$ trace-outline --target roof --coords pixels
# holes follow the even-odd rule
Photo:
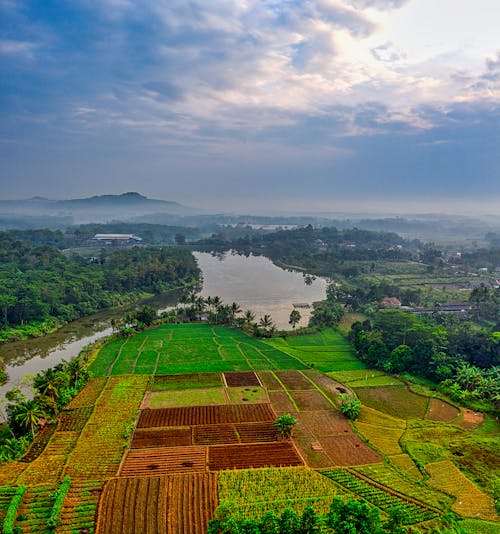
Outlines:
[[[132,234],[95,234],[94,239],[103,240],[124,240],[131,239],[139,241],[143,240],[142,239]]]

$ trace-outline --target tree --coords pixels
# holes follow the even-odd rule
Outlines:
[[[278,431],[279,435],[284,437],[286,439],[290,439],[292,435],[293,428],[297,423],[297,419],[287,412],[281,416],[277,417],[274,423],[274,425],[278,427]]]
[[[178,233],[175,236],[175,241],[177,245],[185,245],[186,243],[186,238],[184,234]]]
[[[266,331],[270,329],[273,325],[273,322],[271,316],[267,314],[265,314],[259,321],[259,326],[263,327]]]
[[[361,402],[357,399],[348,397],[347,395],[341,395],[341,411],[347,418],[351,420],[355,420],[359,414],[362,406]]]
[[[45,417],[45,414],[36,400],[27,400],[17,405],[16,408],[14,418],[16,422],[20,424],[24,428],[29,428],[33,439],[34,438],[35,432],[35,428],[41,419]]]
[[[135,313],[135,318],[138,322],[142,323],[147,326],[151,325],[157,317],[156,311],[152,306],[145,305]]]
[[[382,532],[380,525],[380,514],[378,508],[371,508],[367,503],[352,499],[348,499],[345,503],[342,498],[338,497],[333,499],[327,518],[327,526],[331,528],[335,534],[378,534]]]
[[[244,317],[246,324],[250,325],[254,320],[255,318],[255,314],[250,310],[246,310],[244,316]]]
[[[294,330],[297,323],[298,324],[301,319],[301,315],[299,311],[294,309],[290,314],[289,321],[288,321]]]

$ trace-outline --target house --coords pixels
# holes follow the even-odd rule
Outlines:
[[[380,306],[383,308],[387,309],[391,309],[400,308],[401,306],[401,302],[398,298],[394,297],[383,297],[380,301]]]
[[[127,246],[139,244],[143,241],[141,238],[132,234],[101,234],[99,233],[94,235],[94,237],[89,240],[90,245],[111,246]]]

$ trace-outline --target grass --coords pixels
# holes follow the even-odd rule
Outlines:
[[[117,339],[104,346],[89,368],[93,376],[132,374],[170,374],[215,373],[226,371],[238,371],[272,369],[301,369],[307,367],[292,356],[275,347],[253,338],[237,329],[222,327],[215,327],[204,324],[181,324],[179,325],[164,325],[126,338]],[[199,387],[207,387],[206,383],[200,383]]]
[[[408,390],[406,386],[384,386],[355,388],[355,392],[363,404],[380,411],[401,419],[412,419],[423,418],[427,408],[428,398],[417,395]]]
[[[223,388],[211,388],[207,389],[195,389],[154,392],[151,395],[147,403],[149,408],[162,408],[188,406],[219,404],[227,404],[227,398]]]
[[[258,403],[269,402],[266,390],[261,387],[248,386],[246,387],[233,387],[227,388],[228,393],[230,398],[232,402],[239,403]]]

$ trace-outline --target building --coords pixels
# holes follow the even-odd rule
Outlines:
[[[140,244],[143,240],[141,238],[132,234],[96,234],[89,241],[91,245],[108,246],[127,246]]]

